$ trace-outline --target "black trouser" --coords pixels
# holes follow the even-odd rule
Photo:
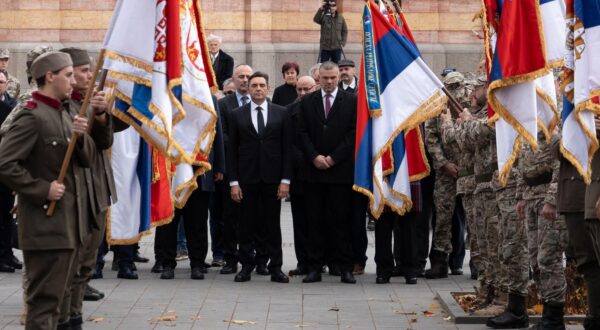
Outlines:
[[[433,194],[434,190],[435,177],[435,173],[432,168],[431,175],[421,180],[422,202],[422,211],[417,215],[416,236],[417,255],[418,265],[420,269],[425,269],[426,264],[429,256],[430,228],[435,228],[435,211]]]
[[[291,207],[294,235],[294,245],[298,268],[308,268],[307,236],[308,232],[306,214],[306,208],[305,193],[293,193],[291,196]]]
[[[594,246],[600,247],[600,221],[596,219],[588,220],[584,220],[584,212],[580,213],[564,213],[566,223],[570,242],[574,252],[574,257],[577,263],[578,271],[583,274],[586,285],[588,289],[588,314],[595,318],[600,318],[600,288],[598,284],[600,281],[600,250],[596,252]]]
[[[367,260],[366,252],[368,245],[368,240],[366,228],[367,217],[366,214],[369,202],[368,197],[356,191],[353,193],[354,197],[352,219],[352,238],[353,258],[353,262],[364,266]]]
[[[340,265],[340,271],[352,271],[352,247],[351,240],[352,234],[351,223],[353,195],[354,192],[350,184],[306,183],[306,207],[307,205],[309,268],[313,271],[320,271],[322,265],[326,264],[326,252],[330,254],[335,263]],[[332,251],[325,251],[328,246]]]
[[[239,233],[240,251],[240,260],[243,265],[252,267],[258,264],[266,264],[266,257],[270,258],[269,269],[274,270],[281,269],[283,253],[282,252],[282,240],[280,222],[281,201],[277,197],[278,188],[279,184],[259,183],[257,184],[242,184],[241,187],[243,198],[241,204],[242,215],[240,219]],[[253,254],[253,247],[255,241],[257,246],[261,246],[266,248],[266,256],[259,252],[255,257]]]
[[[4,187],[0,187],[0,262],[6,262],[13,257],[13,245],[15,238],[15,221],[10,211],[11,211],[14,205],[14,195]]]
[[[417,238],[416,234],[417,222],[419,218],[419,213],[413,212],[400,216],[393,212],[386,212],[376,221],[375,238],[375,260],[377,267],[377,274],[381,276],[390,276],[393,270],[395,261],[397,267],[400,267],[406,276],[416,275],[418,266],[417,253]],[[393,254],[392,251],[392,230],[393,234]]]
[[[126,267],[130,267],[133,263],[133,256],[135,252],[135,244],[130,245],[116,245],[112,246],[113,250],[115,254],[115,258],[117,258],[118,262],[119,269],[123,269]]]
[[[451,240],[452,248],[452,252],[449,257],[449,269],[455,270],[462,269],[466,252],[465,249],[465,213],[464,209],[462,205],[462,199],[458,197],[455,205],[455,209],[453,213],[452,224],[452,236]]]
[[[224,234],[223,206],[222,199],[222,193],[223,185],[215,184],[215,192],[210,194],[209,209],[209,218],[211,242],[211,247],[213,260],[216,259],[224,259],[224,242],[223,238]]]
[[[157,239],[160,240],[160,246],[162,250],[161,260],[164,267],[175,268],[177,264],[175,259],[177,250],[177,237],[179,221],[183,221],[187,243],[188,254],[191,268],[204,267],[205,260],[208,250],[208,207],[211,193],[195,190],[190,196],[185,206],[181,210],[177,210],[174,218],[170,223],[157,228]]]
[[[238,221],[240,205],[232,201],[230,194],[230,189],[228,179],[215,184],[218,186],[217,191],[221,196],[215,194],[215,198],[220,198],[222,205],[223,233],[223,243],[224,259],[229,263],[237,263],[239,258],[238,245],[238,227],[239,221]]]

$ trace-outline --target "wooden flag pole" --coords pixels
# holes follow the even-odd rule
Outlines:
[[[458,118],[463,110],[460,104],[456,99],[455,97],[450,94],[446,87],[442,87],[444,92],[447,96],[449,100],[449,108],[452,113]]]
[[[64,158],[62,164],[57,182],[62,184],[66,175],[79,135],[75,132],[73,132]],[[78,115],[82,117],[87,115],[87,110],[95,87],[94,83],[91,83],[86,92],[85,98]],[[99,54],[99,56],[93,75],[92,82],[97,80],[99,71],[103,65],[106,50],[102,49]],[[52,216],[56,207],[57,200],[51,202],[46,213],[48,217]],[[100,90],[100,86],[104,86],[104,81],[100,81],[98,90]],[[107,75],[103,75],[105,79]]]
[[[99,83],[98,84],[96,88],[97,91],[102,91],[104,88],[108,72],[108,70],[104,69],[103,69],[100,75]],[[95,115],[93,111],[91,111],[87,118],[88,118],[88,132],[90,132],[93,126],[95,118]]]

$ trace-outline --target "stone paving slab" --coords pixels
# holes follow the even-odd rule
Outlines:
[[[116,279],[116,273],[109,269],[112,254],[108,255],[103,279],[92,281],[92,285],[107,295],[101,302],[84,302],[84,320],[95,320],[84,324],[85,329],[270,329],[276,330],[293,329],[397,329],[425,330],[450,329],[473,330],[487,328],[483,325],[457,325],[449,321],[435,295],[437,291],[459,291],[472,288],[476,283],[468,278],[468,257],[465,263],[466,275],[428,281],[420,279],[418,285],[406,285],[403,278],[393,278],[390,285],[375,285],[374,244],[374,232],[369,232],[368,262],[365,274],[357,277],[358,283],[354,285],[340,283],[338,278],[324,275],[321,283],[303,284],[300,277],[293,277],[289,284],[271,283],[270,277],[253,274],[251,282],[233,283],[233,275],[219,275],[217,269],[210,268],[205,280],[195,281],[190,279],[189,261],[178,262],[174,280],[159,280],[159,274],[150,273],[151,264],[137,264],[140,279],[136,281]],[[0,274],[0,329],[22,329],[18,322],[22,304],[21,275],[18,271],[13,274]],[[284,245],[284,272],[295,267],[291,215],[289,202],[282,206],[282,234]],[[140,244],[143,254],[153,260],[153,236],[146,236]],[[164,316],[176,316],[176,321],[159,321]],[[427,317],[422,313],[427,310],[433,312],[435,316]],[[567,326],[572,330],[580,330],[582,326]],[[229,321],[252,322],[241,325]]]

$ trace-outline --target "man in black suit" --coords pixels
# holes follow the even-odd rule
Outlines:
[[[160,258],[163,268],[160,279],[173,279],[176,264],[177,241],[179,222],[183,220],[191,269],[191,279],[202,280],[206,272],[205,260],[208,250],[208,217],[210,196],[215,190],[215,184],[223,179],[223,174],[225,170],[225,159],[221,119],[221,115],[217,103],[216,97],[213,96],[213,101],[217,115],[216,132],[208,159],[212,167],[211,170],[196,178],[198,186],[192,193],[184,207],[176,211],[174,219],[167,225],[157,227],[155,240],[160,245],[161,254]]]
[[[222,38],[218,36],[211,34],[207,39],[209,53],[213,67],[213,69],[218,85],[218,87],[221,91],[223,88],[223,82],[228,78],[232,77],[234,65],[234,61],[232,57],[220,49]]]
[[[326,241],[330,241],[331,254],[336,263],[340,265],[341,281],[345,283],[356,283],[353,274],[351,235],[351,225],[353,194],[352,186],[354,179],[354,162],[353,158],[355,142],[357,100],[355,95],[345,92],[338,88],[339,68],[334,62],[324,62],[320,68],[320,90],[308,95],[302,99],[298,124],[299,144],[307,163],[306,180],[306,197],[309,240],[308,251],[309,273],[302,281],[308,283],[321,281],[320,267],[326,263],[325,257]]]
[[[291,174],[291,139],[290,120],[286,109],[267,101],[267,94],[269,90],[268,75],[257,71],[249,79],[249,90],[252,102],[231,113],[228,132],[229,140],[227,159],[229,169],[228,173],[231,190],[230,194],[233,201],[241,205],[241,213],[239,238],[242,269],[235,277],[236,282],[249,281],[256,262],[253,252],[253,242],[256,237],[262,238],[270,259],[269,268],[272,282],[289,283],[289,278],[281,271],[282,261],[282,241],[280,223],[281,199],[288,197]]]

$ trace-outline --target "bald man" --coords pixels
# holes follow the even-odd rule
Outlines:
[[[294,235],[294,244],[297,261],[297,265],[296,269],[290,270],[288,275],[293,276],[306,275],[308,270],[306,245],[307,237],[306,208],[305,203],[304,186],[301,180],[301,175],[304,169],[304,163],[301,152],[296,143],[296,135],[294,135],[292,150],[293,162],[293,168],[290,192],[291,205],[293,221]],[[303,76],[298,79],[296,86],[298,97],[296,101],[287,106],[291,119],[291,126],[295,133],[297,120],[300,109],[300,101],[302,97],[318,89],[318,86],[313,78],[309,76]]]

